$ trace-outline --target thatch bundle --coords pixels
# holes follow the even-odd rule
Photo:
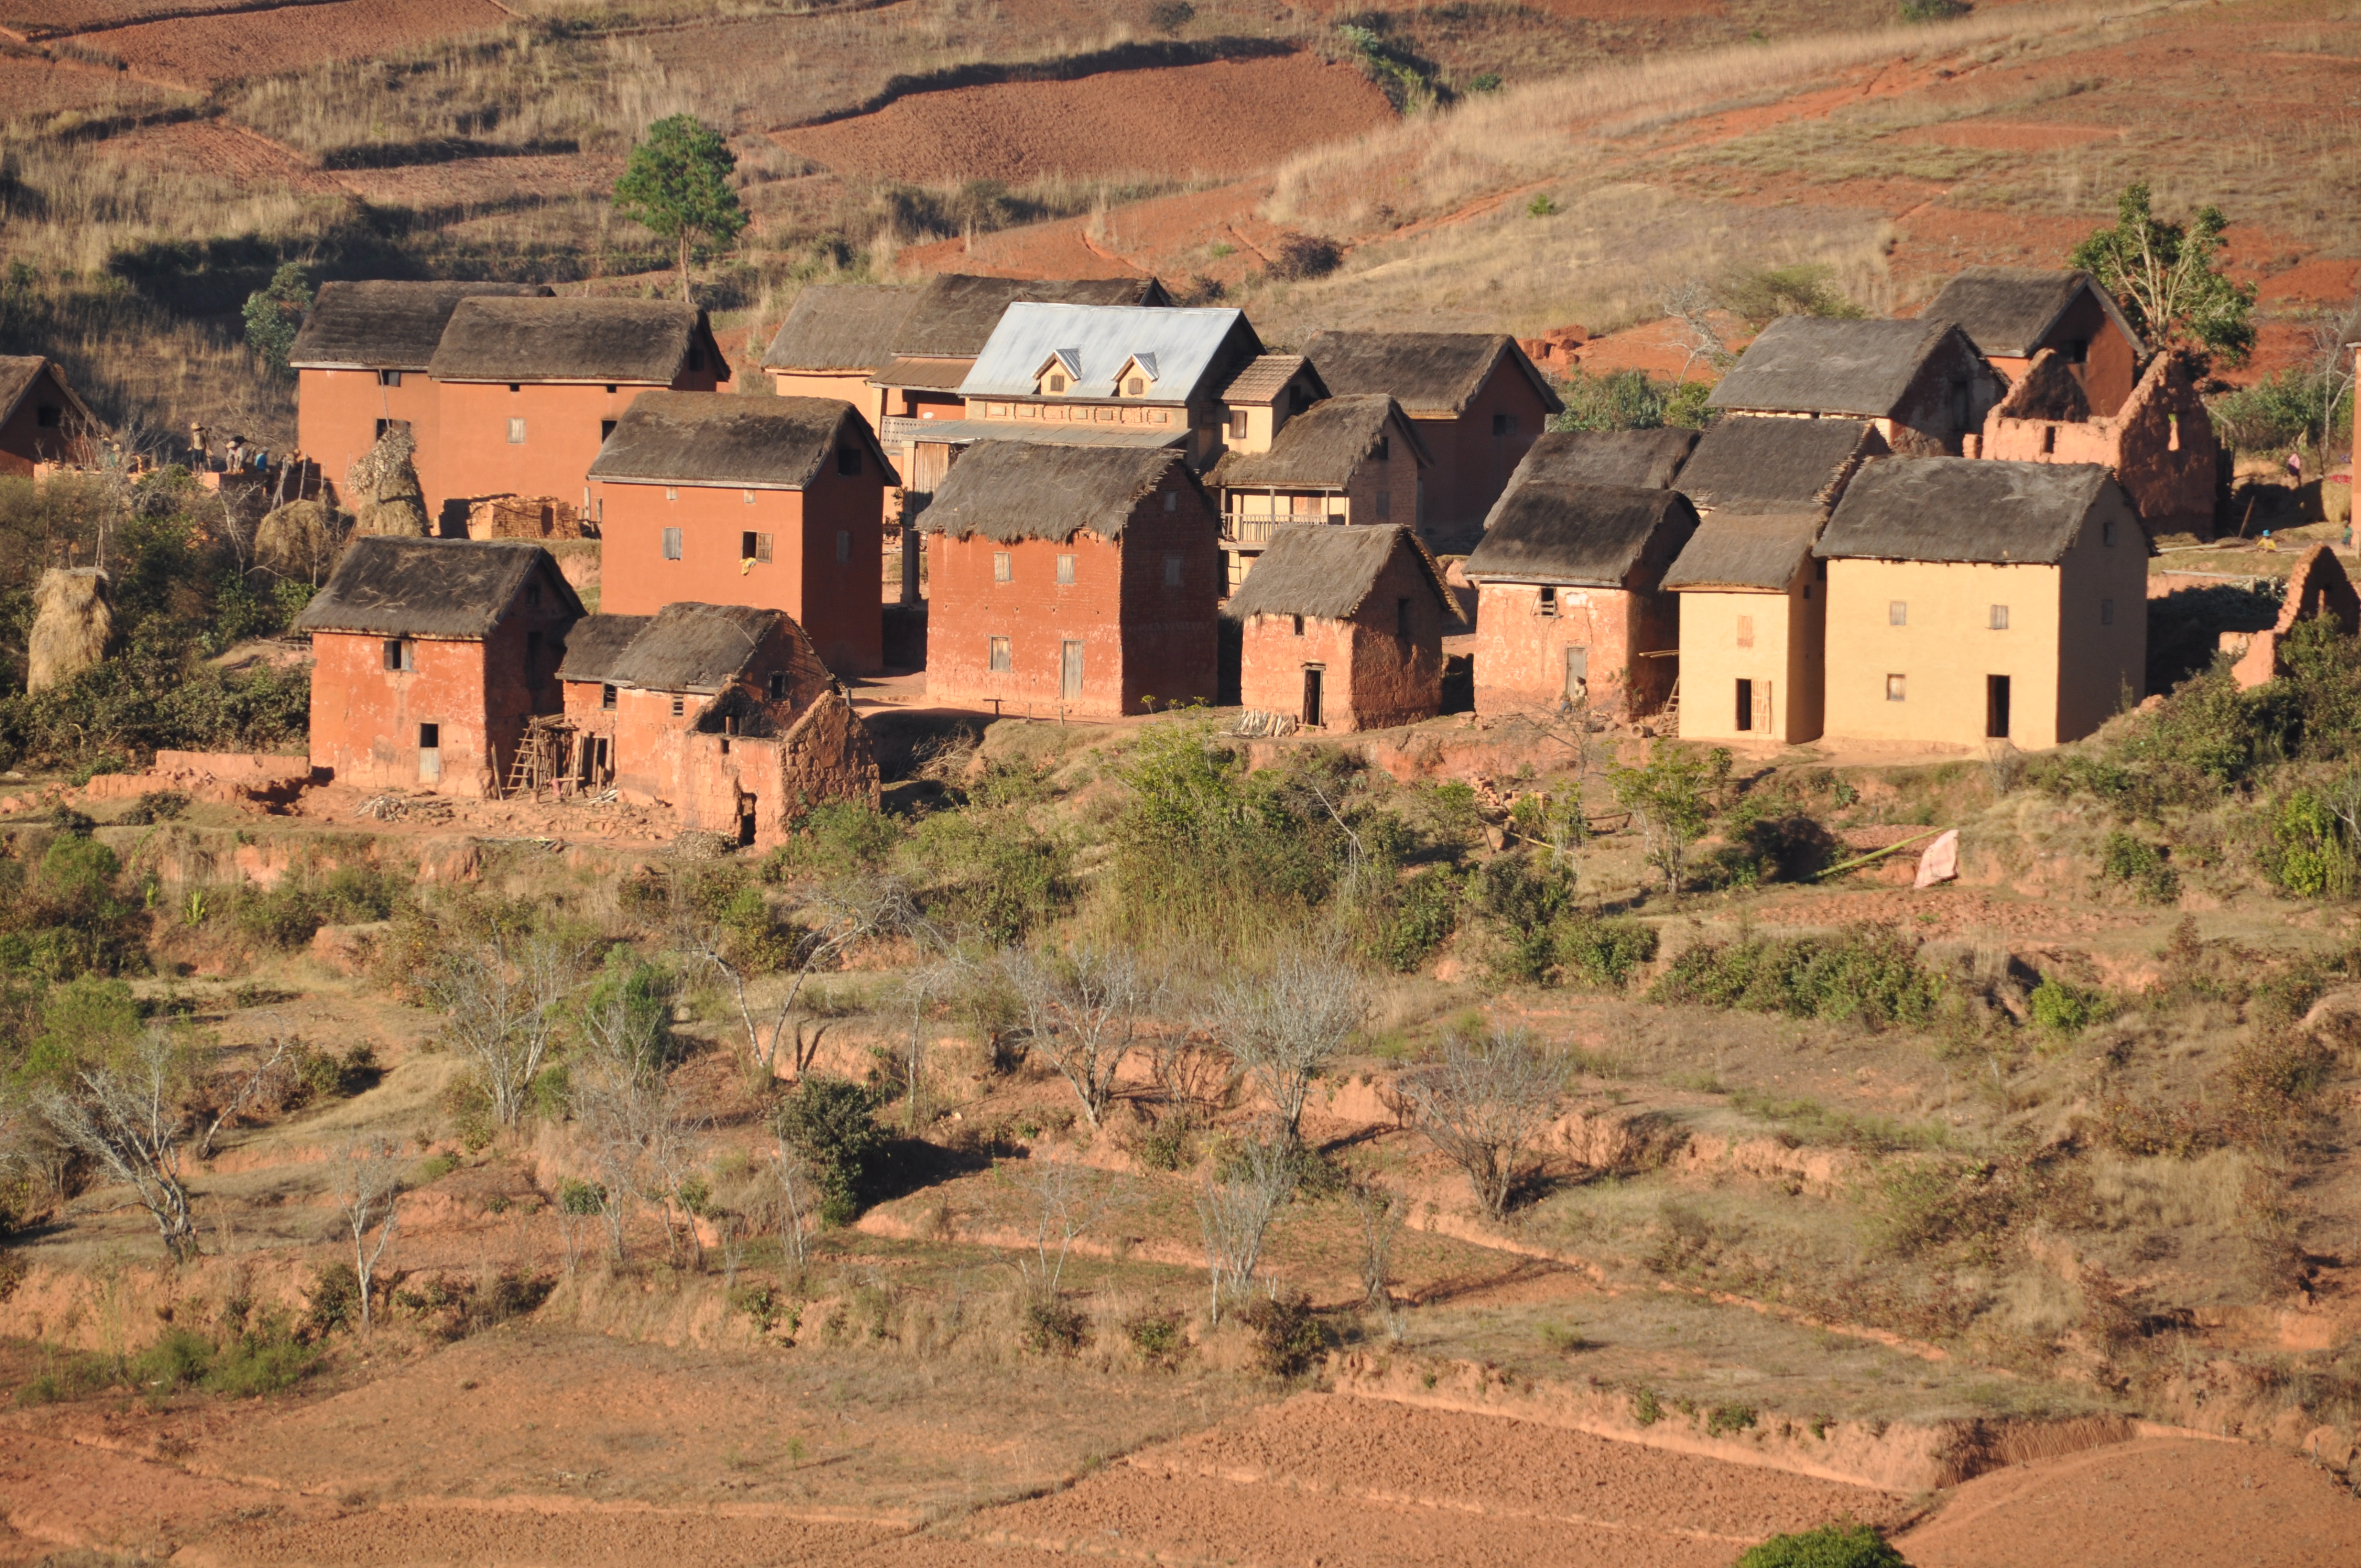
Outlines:
[[[268,513],[258,525],[253,546],[257,565],[284,576],[317,579],[332,567],[341,537],[340,520],[324,499],[306,499],[287,503]]]
[[[36,617],[27,643],[27,690],[36,693],[64,684],[102,659],[112,630],[109,578],[95,568],[53,569],[44,571],[35,589]]]
[[[429,532],[423,490],[414,469],[414,442],[406,425],[393,422],[369,450],[349,466],[346,476],[347,499],[356,514],[355,534],[428,537]]]

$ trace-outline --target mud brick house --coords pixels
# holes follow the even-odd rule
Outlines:
[[[1462,547],[1470,542],[1532,444],[1564,405],[1552,386],[1512,339],[1503,334],[1322,331],[1302,350],[1333,394],[1390,394],[1416,423],[1435,462],[1427,492],[1414,522],[1424,540],[1439,547]]]
[[[360,280],[322,283],[290,350],[290,363],[297,374],[298,445],[321,469],[324,484],[335,496],[352,463],[368,451],[390,424],[408,424],[415,445],[414,464],[422,477],[435,469],[440,393],[427,371],[452,313],[462,300],[471,298],[548,298],[554,291],[543,285],[491,282]]]
[[[1393,400],[1381,394],[1327,398],[1286,420],[1262,451],[1229,448],[1205,477],[1220,498],[1227,591],[1235,592],[1277,532],[1302,524],[1410,525],[1416,517],[1418,498],[1433,461],[1415,426]]]
[[[882,496],[896,478],[865,422],[851,404],[836,399],[648,391],[633,400],[588,470],[592,507],[601,535],[602,611],[646,615],[675,601],[743,605],[778,610],[797,623],[829,667],[846,674],[873,674],[882,668]]]
[[[1170,298],[1155,279],[1024,280],[948,274],[936,276],[916,291],[907,313],[891,335],[891,354],[871,378],[883,396],[883,413],[890,419],[959,419],[966,404],[960,389],[1012,303],[1059,304],[1095,307],[1170,307]],[[880,427],[889,445],[901,438],[898,427]]]
[[[567,630],[585,612],[547,551],[522,542],[433,541],[367,535],[352,541],[324,590],[306,607],[295,629],[311,634],[313,658],[310,726],[310,760],[341,783],[366,787],[421,788],[457,795],[494,796],[501,793],[518,746],[533,718],[561,711],[557,670]]]
[[[2113,416],[2131,392],[2147,349],[2112,297],[2086,271],[1986,268],[1970,268],[1953,278],[1920,314],[1920,321],[1960,325],[1997,374],[2011,385],[2021,381],[2036,356],[2046,350],[2056,354],[2081,390],[2091,411],[2101,417]]]
[[[1710,394],[1708,405],[1723,414],[1757,414],[1873,421],[1893,453],[1912,456],[1961,454],[1965,436],[1980,433],[1984,415],[2000,398],[2001,383],[1961,329],[1942,321],[1840,320],[1786,315],[1767,326]]]
[[[1985,420],[1977,455],[1992,459],[2067,464],[2098,463],[2107,466],[2125,488],[2150,533],[2189,532],[2202,540],[2212,538],[2223,454],[2211,418],[2181,359],[2175,354],[2158,354],[2111,415],[2094,415],[2074,366],[2055,350],[2044,347]]]
[[[1883,460],[1866,463],[1847,488],[1814,552],[1828,565],[1825,731],[1831,736],[1971,750],[2004,739],[2026,751],[2051,747],[2092,732],[2145,681],[2148,540],[2127,494],[2103,466],[1961,459]]]
[[[1662,580],[1698,525],[1689,500],[1675,490],[1571,484],[1546,471],[1527,471],[1502,497],[1487,521],[1484,537],[1461,568],[1478,591],[1473,695],[1478,714],[1557,709],[1564,702],[1583,702],[1600,711],[1633,717],[1655,711],[1671,696],[1677,677],[1678,606]]]
[[[1441,712],[1444,634],[1463,630],[1463,618],[1434,558],[1407,526],[1290,526],[1273,532],[1252,576],[1222,610],[1241,627],[1240,699],[1248,709],[1292,716],[1305,728],[1356,731],[1415,723]]]
[[[1811,554],[1827,515],[1816,507],[1801,511],[1759,513],[1728,509],[1706,516],[1664,579],[1664,588],[1678,597],[1680,665],[1679,731],[1682,738],[1800,743],[1818,738],[1823,724],[1823,641],[1827,602]]]
[[[439,396],[436,457],[418,469],[430,518],[441,518],[446,533],[464,526],[467,503],[498,494],[554,497],[569,504],[587,503],[585,477],[602,444],[638,394],[653,389],[711,393],[730,374],[703,311],[678,302],[587,297],[553,299],[470,297],[455,307],[428,368]]]
[[[597,615],[577,622],[568,638],[558,676],[564,687],[564,728],[553,732],[553,772],[580,790],[615,789],[625,801],[673,808],[684,828],[721,833],[758,848],[785,841],[794,823],[813,806],[835,800],[879,801],[879,773],[868,733],[811,643],[793,620],[773,609],[675,602],[651,615]]]
[[[103,427],[68,383],[60,368],[44,356],[0,356],[0,475],[30,477],[37,464],[88,465],[95,461],[95,441]]]
[[[1225,416],[1224,446],[1231,453],[1258,454],[1269,451],[1286,422],[1332,395],[1304,356],[1268,352],[1250,360],[1218,394]]]
[[[1018,441],[985,441],[972,445],[946,477],[920,523],[928,542],[930,596],[927,692],[933,700],[1014,712],[1105,717],[1142,711],[1143,700],[1213,700],[1217,670],[1216,608],[1221,576],[1218,515],[1180,450],[1171,447],[1080,446]]]
[[[886,412],[886,392],[873,380],[893,358],[895,336],[922,291],[906,285],[817,284],[806,287],[781,324],[764,356],[762,367],[782,396],[834,398],[851,403],[875,427]]]

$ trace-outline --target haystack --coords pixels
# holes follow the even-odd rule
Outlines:
[[[27,644],[27,690],[36,693],[65,684],[103,659],[112,630],[109,578],[95,568],[52,569],[44,571],[35,589],[36,616]]]
[[[319,580],[333,565],[341,537],[340,519],[323,499],[306,499],[287,503],[268,513],[257,527],[254,546],[256,565],[279,576]]]
[[[356,516],[353,532],[357,535],[430,536],[422,486],[414,469],[414,442],[406,424],[390,424],[369,451],[350,464],[346,476],[347,498]]]

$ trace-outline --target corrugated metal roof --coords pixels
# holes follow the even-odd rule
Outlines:
[[[310,601],[295,624],[298,630],[476,640],[489,634],[535,573],[558,594],[558,605],[579,617],[583,609],[547,552],[538,544],[519,541],[445,541],[366,535],[351,542],[324,588]]]
[[[635,397],[587,472],[595,480],[799,489],[809,484],[841,444],[854,444],[878,465],[889,486],[900,482],[865,422],[849,403],[832,399],[649,390]]]
[[[916,302],[920,291],[907,286],[842,284],[809,285],[796,301],[773,339],[763,361],[765,368],[812,373],[875,371],[893,357],[893,341]]]
[[[1016,423],[997,421],[897,419],[887,421],[887,437],[896,443],[921,442],[964,445],[981,442],[1012,442],[1071,446],[1154,448],[1179,445],[1188,441],[1187,426],[1141,426],[1049,422]]]
[[[290,366],[299,368],[425,369],[432,361],[450,316],[462,299],[486,297],[549,297],[553,291],[543,285],[526,283],[372,280],[330,280],[320,285],[289,353]]]
[[[2058,562],[2110,488],[2117,488],[2123,516],[2136,527],[2136,514],[2105,466],[1957,458],[1888,458],[1865,463],[1848,487],[1814,553],[1822,558],[2048,565]],[[2125,545],[2146,551],[2145,531]]]
[[[1138,355],[1154,355],[1159,371],[1139,401],[1170,403],[1187,402],[1213,376],[1227,378],[1235,366],[1263,350],[1241,311],[1224,308],[1157,309],[1018,302],[1009,305],[959,390],[968,397],[1033,397],[1043,367],[1060,353],[1073,356],[1077,379],[1065,395],[1080,399],[1112,399],[1117,395],[1116,377]]]
[[[1807,559],[1825,517],[1822,512],[1816,509],[1801,512],[1768,513],[1718,511],[1703,520],[1662,581],[1666,590],[1708,590],[1719,587],[1781,591],[1792,581],[1798,567]]]
[[[893,343],[896,357],[973,359],[983,348],[1009,304],[1025,302],[1111,307],[1168,307],[1171,301],[1155,278],[1064,280],[1031,280],[943,273],[928,280]]]
[[[1753,410],[1882,418],[1895,415],[1913,381],[1954,328],[1948,322],[1828,319],[1785,315],[1772,322],[1709,395],[1708,406],[1733,411]],[[1960,351],[1974,352],[1962,334]]]

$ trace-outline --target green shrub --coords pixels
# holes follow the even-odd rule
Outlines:
[[[1777,1535],[1744,1552],[1735,1568],[1909,1568],[1905,1559],[1866,1525],[1827,1525],[1807,1531]]]
[[[815,1076],[804,1079],[782,1100],[774,1120],[779,1136],[811,1161],[822,1196],[820,1218],[827,1225],[842,1226],[856,1219],[887,1149],[887,1137],[873,1121],[874,1103],[869,1089],[840,1078]]]
[[[1169,1368],[1176,1365],[1187,1348],[1180,1322],[1170,1314],[1150,1312],[1135,1317],[1125,1324],[1126,1335],[1134,1348],[1148,1365]]]
[[[1900,14],[1905,22],[1920,23],[1951,19],[1967,14],[1973,8],[1968,0],[1901,0]]]
[[[904,836],[903,823],[859,801],[840,801],[814,807],[795,822],[788,841],[771,852],[763,864],[763,880],[775,883],[796,873],[831,879],[880,870]]]
[[[2105,1014],[2103,994],[2075,986],[2054,977],[2045,976],[2031,992],[2027,1002],[2034,1024],[2055,1036],[2069,1036],[2078,1034]]]
[[[2216,399],[2208,406],[2217,431],[2226,443],[2246,452],[2281,451],[2319,439],[2323,416],[2328,414],[2328,383],[2315,368],[2290,365],[2247,387],[2235,389]],[[2352,415],[2349,390],[2339,394],[2333,427],[2349,428]]]
[[[1448,866],[1433,866],[1401,881],[1394,890],[1391,905],[1380,914],[1367,945],[1373,959],[1397,973],[1410,973],[1421,968],[1455,930],[1465,895],[1462,879]]]
[[[1916,941],[1891,928],[1857,927],[1834,936],[1783,938],[1744,938],[1730,942],[1700,942],[1680,954],[1649,993],[1659,1003],[1686,1003],[1836,1022],[1855,1021],[1872,1028],[1924,1023],[1932,1017],[1942,990],[1939,978],[1917,963]]]
[[[2101,848],[2099,871],[2102,881],[2126,886],[2140,903],[2167,905],[2177,901],[2180,892],[2179,875],[2167,862],[2167,850],[2119,829],[2110,832]]]
[[[2348,897],[2355,892],[2357,857],[2340,819],[2319,793],[2306,786],[2292,791],[2279,802],[2270,816],[2270,842],[2262,857],[2266,872],[2283,889],[2300,897]]]
[[[1631,917],[1602,917],[1580,913],[1561,920],[1554,933],[1554,954],[1565,977],[1594,989],[1621,989],[1640,968],[1654,960],[1660,940],[1655,927]]]
[[[360,1286],[357,1270],[352,1264],[338,1262],[323,1267],[315,1277],[310,1299],[307,1323],[313,1334],[323,1336],[335,1331],[357,1326],[361,1317]]]
[[[1255,1337],[1257,1366],[1272,1376],[1287,1379],[1303,1376],[1324,1353],[1326,1342],[1323,1325],[1305,1297],[1266,1297],[1251,1301],[1237,1313],[1238,1320]]]
[[[920,879],[920,898],[931,916],[956,928],[970,930],[994,945],[1021,942],[1032,930],[1061,912],[1071,897],[1071,857],[1065,846],[1033,828],[1021,814],[1013,811],[967,810],[935,813],[925,818],[912,835],[907,849],[908,860]]]
[[[1663,1418],[1664,1410],[1658,1396],[1653,1388],[1642,1387],[1634,1393],[1631,1401],[1631,1415],[1636,1423],[1643,1427],[1652,1426]]]
[[[1709,1436],[1720,1436],[1755,1428],[1759,1414],[1753,1408],[1735,1403],[1726,1403],[1715,1406],[1708,1413],[1704,1431]]]
[[[1551,421],[1554,431],[1604,431],[1665,427],[1701,428],[1708,416],[1705,402],[1712,389],[1708,381],[1662,379],[1634,368],[1594,374],[1576,367],[1558,386],[1565,410]]]
[[[128,1373],[135,1387],[147,1393],[168,1393],[203,1382],[213,1364],[215,1347],[210,1340],[186,1328],[174,1328],[132,1361]]]
[[[1036,1354],[1072,1354],[1083,1347],[1089,1340],[1089,1320],[1086,1313],[1056,1298],[1028,1301],[1022,1313],[1022,1338],[1027,1349]]]

